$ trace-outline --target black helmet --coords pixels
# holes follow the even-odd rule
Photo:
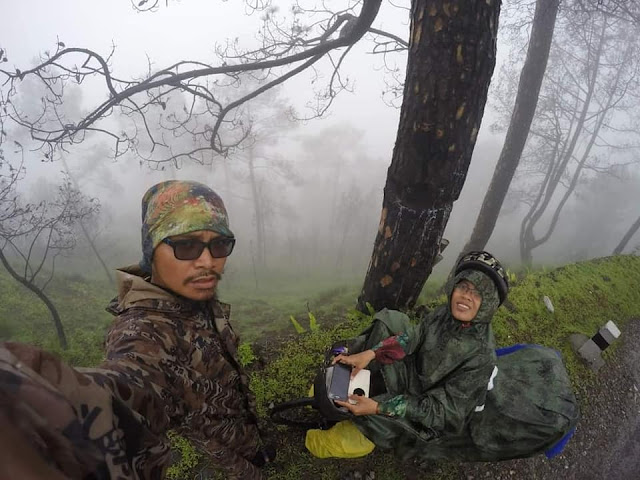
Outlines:
[[[494,256],[485,251],[470,251],[463,255],[456,267],[455,272],[455,276],[463,270],[472,269],[477,270],[482,272],[489,276],[493,281],[497,288],[501,305],[507,297],[509,288],[508,279],[505,270]]]

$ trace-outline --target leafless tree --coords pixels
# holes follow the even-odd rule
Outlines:
[[[54,277],[56,257],[69,252],[74,248],[76,241],[75,229],[77,222],[92,216],[99,207],[96,201],[86,199],[73,188],[69,179],[65,178],[55,199],[37,204],[24,204],[19,197],[17,190],[18,183],[24,177],[24,151],[21,145],[16,143],[15,153],[21,160],[16,167],[5,157],[4,149],[0,150],[0,262],[12,278],[34,293],[45,305],[50,313],[62,348],[67,349],[67,341],[60,316],[54,304],[44,291]]]
[[[577,12],[581,14],[585,13],[590,14],[600,14],[605,13],[613,18],[625,21],[630,21],[640,25],[640,4],[635,0],[575,0],[569,2],[568,9],[571,12]]]
[[[238,107],[305,70],[312,68],[325,57],[335,65],[334,74],[326,88],[316,99],[316,113],[321,115],[344,85],[340,80],[339,67],[351,46],[365,34],[376,16],[382,0],[361,0],[340,12],[318,11],[318,20],[303,26],[299,18],[306,12],[294,7],[293,17],[286,26],[278,19],[277,8],[258,2],[248,4],[252,8],[263,11],[262,45],[254,50],[241,50],[234,41],[217,47],[217,65],[197,61],[183,60],[164,68],[153,70],[150,63],[147,73],[140,79],[123,80],[113,72],[110,64],[116,48],[105,55],[85,48],[68,47],[60,40],[52,52],[45,52],[36,66],[26,69],[0,70],[2,82],[0,105],[14,123],[27,129],[47,160],[57,159],[61,150],[84,140],[89,133],[99,133],[111,139],[114,156],[119,156],[130,150],[149,161],[175,161],[186,158],[201,162],[207,161],[211,151],[223,155],[227,154],[248,136],[249,128],[238,113]],[[69,119],[62,109],[66,90],[73,84],[79,85],[92,80],[99,80],[104,87],[106,99],[93,106],[79,119]],[[30,78],[37,80],[44,89],[40,112],[28,114],[20,108],[21,83]],[[243,74],[259,78],[262,84],[247,93],[240,89],[238,99],[229,95],[229,87],[241,86]],[[108,119],[116,111],[137,121],[129,123],[129,128],[120,130]],[[190,136],[192,149],[177,152],[172,149],[172,138]],[[171,100],[182,105],[181,111],[162,116]],[[164,130],[159,134],[149,120],[149,114],[156,114]],[[141,2],[144,9],[152,10],[162,5],[158,2]],[[8,53],[0,50],[0,62],[6,63]],[[333,58],[336,51],[346,48],[337,59]],[[360,13],[357,17],[352,14],[359,8]]]
[[[522,170],[523,190],[531,193],[524,197],[529,209],[522,222],[520,233],[520,247],[523,262],[530,264],[532,260],[532,251],[549,239],[558,223],[563,208],[587,171],[593,174],[610,172],[612,165],[635,161],[637,150],[640,146],[640,132],[637,114],[637,95],[640,91],[640,63],[637,27],[604,12],[579,15],[564,19],[561,36],[557,36],[548,69]],[[542,233],[535,233],[535,228],[548,210],[552,212]]]

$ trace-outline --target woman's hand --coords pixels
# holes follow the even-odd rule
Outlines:
[[[351,355],[347,355],[341,354],[334,358],[332,364],[339,363],[352,366],[351,378],[354,378],[360,370],[366,367],[371,361],[375,359],[375,352],[372,350],[365,350],[363,352]]]
[[[354,395],[349,395],[349,399],[355,403],[346,402],[335,400],[335,403],[346,408],[353,414],[357,416],[368,415],[374,415],[378,413],[378,402],[370,398],[362,396]]]

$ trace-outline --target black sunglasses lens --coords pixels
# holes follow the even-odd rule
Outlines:
[[[227,238],[223,239],[215,240],[209,243],[209,249],[212,257],[217,258],[223,258],[228,256],[232,253],[235,243],[235,239]]]
[[[203,251],[206,244],[199,242],[193,242],[190,241],[186,242],[174,243],[174,249],[175,257],[180,260],[191,260],[196,259],[200,257]]]

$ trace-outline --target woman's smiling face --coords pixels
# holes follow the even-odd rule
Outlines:
[[[462,280],[455,285],[452,293],[450,306],[453,317],[458,320],[464,322],[470,322],[475,318],[482,303],[482,295],[469,280]]]

